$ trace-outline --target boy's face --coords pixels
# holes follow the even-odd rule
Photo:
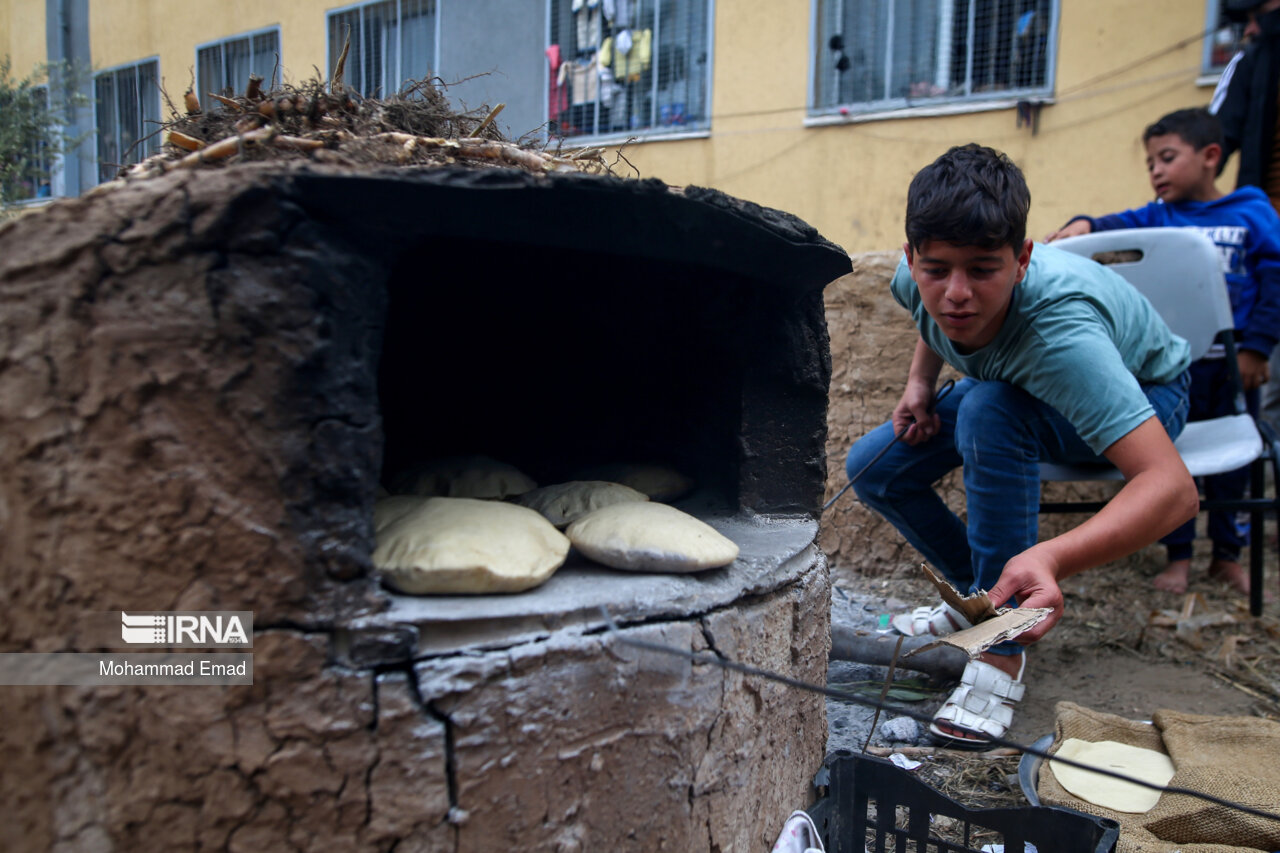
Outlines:
[[[1207,145],[1198,151],[1177,133],[1151,137],[1147,142],[1147,165],[1150,181],[1156,196],[1167,203],[1186,201],[1200,201],[1211,200],[1214,196],[1214,180],[1221,147],[1215,144]]]
[[[1006,317],[1014,288],[1024,277],[1031,257],[1032,241],[1026,240],[1018,254],[1008,245],[993,249],[930,240],[914,250],[909,244],[904,245],[907,261],[927,312],[961,352],[971,352],[988,344],[996,337]]]

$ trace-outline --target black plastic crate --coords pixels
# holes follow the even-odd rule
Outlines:
[[[1041,806],[992,809],[969,809],[930,787],[888,761],[842,750],[834,754],[826,763],[828,791],[809,812],[823,835],[827,853],[980,853],[984,844],[1003,844],[1004,853],[1030,853],[1031,845],[1039,853],[1112,853],[1120,831],[1117,822],[1065,808]],[[933,816],[949,817],[955,822],[944,831],[937,830]]]

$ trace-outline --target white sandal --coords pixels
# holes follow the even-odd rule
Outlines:
[[[892,618],[890,624],[898,633],[910,637],[929,635],[942,636],[971,627],[971,624],[960,611],[943,602],[935,607],[923,606],[915,608],[912,612],[899,614]]]
[[[1021,681],[1026,664],[1026,655],[1024,652],[1017,676],[1013,678],[993,665],[977,660],[968,661],[960,683],[934,717],[929,729],[934,738],[945,742],[948,746],[964,748],[986,748],[990,742],[988,738],[1002,738],[1012,723],[1013,709],[1007,704],[1019,701],[1024,696],[1025,686]],[[961,737],[938,728],[939,722],[977,734],[984,735],[984,739]]]

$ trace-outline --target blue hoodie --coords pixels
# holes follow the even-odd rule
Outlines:
[[[1280,336],[1280,219],[1265,193],[1257,187],[1245,186],[1214,201],[1151,202],[1143,207],[1095,218],[1084,216],[1074,218],[1089,220],[1094,231],[1165,226],[1198,228],[1219,247],[1232,307],[1239,348],[1247,348],[1268,357]]]

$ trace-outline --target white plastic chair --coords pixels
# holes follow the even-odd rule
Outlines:
[[[1222,273],[1219,251],[1210,239],[1196,230],[1179,228],[1145,228],[1102,232],[1057,241],[1053,246],[1104,262],[1144,294],[1174,332],[1189,342],[1193,361],[1204,356],[1216,340],[1224,345],[1235,392],[1236,414],[1188,423],[1174,444],[1192,475],[1196,477],[1227,472],[1251,465],[1251,494],[1238,500],[1201,501],[1201,511],[1218,510],[1249,511],[1251,519],[1250,569],[1250,608],[1253,615],[1261,615],[1263,596],[1264,517],[1268,511],[1280,521],[1280,498],[1266,496],[1265,463],[1271,461],[1274,484],[1280,482],[1280,453],[1275,434],[1267,424],[1250,416],[1246,408],[1236,360],[1231,304]],[[1122,479],[1119,471],[1110,465],[1077,466],[1041,463],[1041,481],[1054,482]],[[1096,502],[1041,503],[1041,513],[1094,511],[1102,505]]]

